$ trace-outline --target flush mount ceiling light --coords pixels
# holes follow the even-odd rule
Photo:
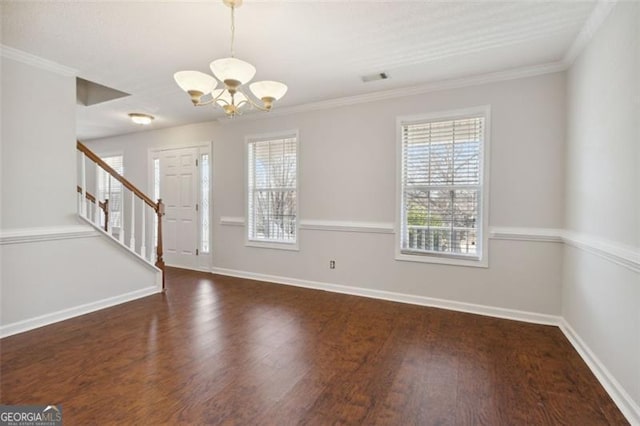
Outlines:
[[[283,97],[287,90],[287,85],[274,81],[260,81],[250,84],[250,90],[256,98],[260,99],[261,104],[253,100],[242,90],[242,86],[250,82],[256,72],[256,68],[252,65],[234,57],[235,26],[234,15],[235,8],[242,6],[242,0],[223,0],[224,4],[231,8],[231,32],[230,57],[215,60],[210,63],[210,68],[215,77],[224,84],[224,88],[215,90],[218,83],[216,79],[209,75],[198,71],[179,71],[174,74],[174,78],[177,83],[191,98],[192,103],[196,106],[202,106],[212,104],[220,106],[230,118],[242,113],[241,108],[248,106],[256,108],[262,111],[270,111],[274,102]]]
[[[140,113],[129,113],[128,115],[133,122],[137,124],[144,125],[148,125],[153,121],[155,117],[151,115]]]

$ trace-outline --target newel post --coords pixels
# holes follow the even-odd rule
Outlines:
[[[105,232],[108,232],[109,228],[108,229],[109,219],[109,200],[107,197],[104,202],[102,206],[102,207],[104,214],[104,228]]]
[[[165,266],[163,258],[163,248],[162,225],[162,217],[165,211],[165,207],[162,201],[162,199],[158,199],[156,212],[157,214],[157,246],[156,250],[157,258],[155,266],[162,270],[162,290],[165,291]]]

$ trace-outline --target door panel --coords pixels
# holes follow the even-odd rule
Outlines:
[[[196,205],[198,197],[198,174],[196,164],[198,152],[197,148],[186,148],[173,150],[163,151],[160,156],[160,194],[165,204],[164,224],[166,229],[164,244],[166,254],[165,258],[166,264],[192,268],[197,267],[196,250],[198,243],[198,226]]]

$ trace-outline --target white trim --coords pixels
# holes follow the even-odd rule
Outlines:
[[[2,44],[0,44],[0,53],[2,57],[6,58],[42,69],[64,76],[77,76],[78,72],[77,70],[37,56]]]
[[[625,390],[579,335],[564,318],[561,318],[559,327],[566,337],[576,350],[616,404],[622,413],[632,425],[640,425],[640,407],[633,400]]]
[[[224,216],[219,218],[219,221],[220,225],[235,226],[244,226],[245,224],[245,218],[243,217],[224,217]]]
[[[629,269],[635,272],[640,272],[640,248],[631,247],[585,234],[578,233],[566,230],[563,233],[563,240],[565,244],[582,250],[598,256],[609,261]]]
[[[587,235],[556,228],[493,227],[489,227],[488,238],[492,240],[521,241],[551,243],[564,243],[570,246],[575,247],[593,254],[636,272],[640,272],[640,249],[626,246]],[[378,222],[319,220],[300,220],[300,230],[348,232],[384,234],[395,234],[394,224],[387,222]],[[245,220],[241,217],[220,217],[219,221],[220,225],[231,226],[244,226]]]
[[[304,230],[316,230],[325,231],[348,232],[373,233],[390,234],[394,234],[394,224],[390,222],[367,222],[345,221],[323,220],[300,220],[300,228]]]
[[[433,307],[493,317],[547,325],[559,325],[560,317],[552,315],[489,306],[421,296],[349,286],[285,277],[269,275],[223,268],[213,267],[211,272],[215,274],[287,285],[365,297],[423,306]]]
[[[300,193],[300,138],[299,129],[292,129],[288,130],[266,133],[254,134],[245,136],[244,153],[244,224],[247,225],[249,221],[249,145],[253,143],[262,142],[268,142],[274,140],[295,138],[296,156],[296,184],[295,188],[296,196],[296,212],[300,211],[301,200]],[[250,229],[246,225],[244,232],[244,240],[245,246],[250,247],[276,249],[295,251],[299,251],[300,229],[300,220],[298,216],[296,221],[295,242],[262,241],[249,238]]]
[[[370,102],[393,99],[407,96],[418,95],[444,90],[449,90],[516,79],[532,77],[564,71],[568,67],[562,62],[552,62],[544,64],[510,69],[456,79],[441,80],[419,85],[338,98],[281,108],[276,107],[267,114],[254,113],[235,117],[234,120],[227,120],[224,116],[215,120],[222,125],[231,124],[238,121],[247,121],[263,119],[276,116],[286,116],[306,112],[330,109]]]
[[[583,26],[570,47],[563,57],[562,62],[565,66],[567,68],[571,66],[575,60],[588,44],[614,8],[618,0],[609,0],[605,1],[599,0],[595,5],[590,15],[585,22]]]
[[[213,233],[214,199],[213,195],[214,191],[213,169],[213,140],[209,140],[181,145],[170,145],[159,147],[149,147],[147,150],[147,187],[152,199],[155,192],[154,165],[154,160],[159,159],[161,168],[161,155],[163,152],[186,149],[193,149],[197,151],[196,157],[199,162],[202,154],[207,153],[210,157],[210,172],[209,181],[210,191],[209,198],[210,232],[210,243],[209,252],[205,253],[203,252],[198,255],[194,262],[206,268],[211,267],[213,256]],[[152,232],[146,237],[147,241],[147,247],[154,247],[154,239],[158,229],[154,229],[155,215],[151,210],[146,213],[152,217],[148,222],[152,228]],[[199,208],[197,213],[196,240],[196,245],[199,251],[201,245],[202,232],[201,225],[201,213],[203,209]],[[198,162],[196,173],[198,178],[196,187],[197,203],[201,204],[202,195],[201,192],[201,166]],[[162,167],[159,174],[162,181]],[[163,197],[159,191],[159,198]]]
[[[438,111],[417,115],[396,117],[396,175],[395,220],[395,259],[402,261],[412,261],[452,265],[489,268],[489,220],[490,190],[489,185],[490,181],[491,105],[481,105],[454,110]],[[404,213],[402,181],[403,167],[403,155],[402,126],[407,123],[441,120],[451,120],[480,116],[484,118],[483,141],[480,151],[481,178],[480,185],[481,190],[480,201],[479,222],[481,226],[480,231],[480,257],[476,260],[454,255],[449,256],[419,255],[414,255],[403,253],[401,248],[402,242],[401,226]]]
[[[116,245],[127,251],[133,255],[146,266],[150,268],[156,272],[161,274],[162,272],[159,268],[155,266],[154,262],[144,257],[126,244],[120,242],[118,238],[111,234],[105,231],[98,225],[97,225],[90,220],[79,214],[78,213],[78,217],[93,227],[96,233],[104,235],[110,241]]]
[[[17,244],[59,240],[92,237],[94,237],[98,235],[93,228],[85,225],[68,225],[64,226],[27,228],[16,229],[0,230],[0,245]]]
[[[433,254],[428,253],[422,254],[396,253],[394,260],[399,261],[425,263],[454,266],[474,267],[481,268],[489,268],[488,262],[486,259],[468,258],[461,256],[451,255],[453,256],[440,255],[439,253]]]
[[[559,243],[563,242],[562,235],[563,231],[561,229],[551,228],[527,228],[505,227],[490,227],[490,239],[501,240],[530,241],[550,242]]]
[[[246,247],[258,248],[273,249],[289,251],[299,251],[299,247],[297,243],[276,242],[272,241],[267,241],[261,242],[263,241],[248,240],[245,244]]]
[[[160,286],[153,286],[123,294],[65,309],[33,318],[4,325],[0,327],[0,338],[2,338],[32,330],[41,327],[86,314],[151,295],[162,292],[160,281]]]

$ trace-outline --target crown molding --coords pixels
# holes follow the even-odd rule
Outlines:
[[[589,17],[588,17],[573,43],[563,58],[562,62],[567,68],[572,65],[575,60],[588,44],[609,15],[617,3],[618,0],[599,0],[594,7]]]
[[[286,116],[300,113],[330,109],[358,104],[392,99],[444,90],[448,90],[517,79],[532,77],[564,71],[567,67],[563,61],[505,70],[455,79],[441,80],[419,85],[381,91],[314,102],[276,109],[271,111],[267,114],[254,114],[239,116],[230,121],[224,117],[215,120],[221,124],[225,125],[240,121],[248,121],[266,119],[276,116]]]
[[[46,59],[37,56],[5,45],[0,44],[0,53],[2,57],[13,60],[61,75],[74,77],[78,74],[78,70],[68,67]]]

